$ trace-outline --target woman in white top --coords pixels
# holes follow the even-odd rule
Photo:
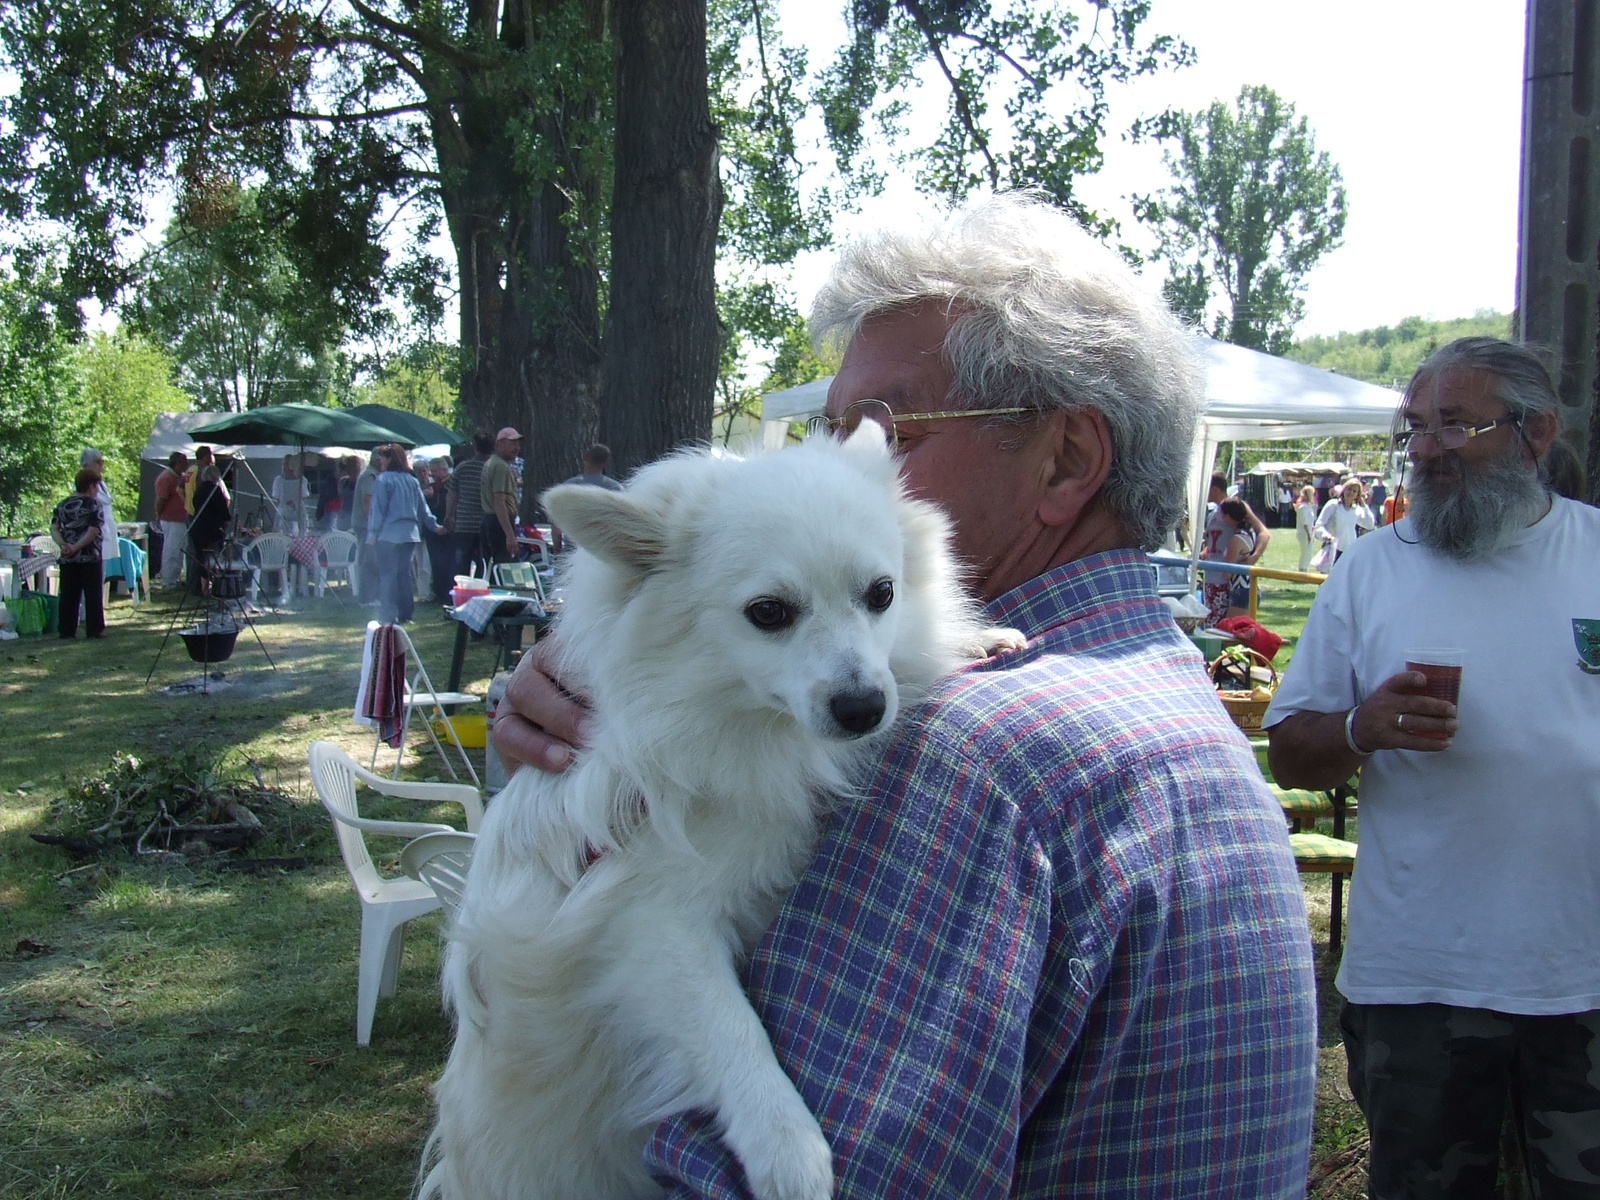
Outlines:
[[[283,474],[272,482],[271,493],[279,518],[279,530],[290,536],[297,536],[304,526],[308,495],[307,481],[303,478],[299,456],[286,454],[283,461]]]
[[[1330,499],[1318,519],[1315,532],[1322,542],[1332,542],[1334,547],[1333,562],[1353,545],[1360,532],[1370,531],[1376,527],[1371,512],[1361,503],[1362,485],[1357,480],[1350,480],[1342,488],[1338,499]]]
[[[1300,490],[1298,499],[1294,507],[1296,534],[1299,547],[1299,571],[1304,572],[1309,571],[1309,566],[1316,549],[1317,539],[1312,535],[1317,519],[1315,500],[1315,489],[1309,485],[1305,485]]]

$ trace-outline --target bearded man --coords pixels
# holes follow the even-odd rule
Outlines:
[[[1341,1018],[1351,1088],[1370,1126],[1369,1195],[1375,1200],[1403,1197],[1490,1197],[1494,1192],[1502,1122],[1508,1099],[1534,1196],[1600,1197],[1600,619],[1600,511],[1551,495],[1540,481],[1538,463],[1557,433],[1556,397],[1546,370],[1526,348],[1483,337],[1450,343],[1423,363],[1406,387],[1395,440],[1411,457],[1409,516],[1353,544],[1322,587],[1267,718],[1272,774],[1285,787],[1331,788],[1360,772],[1360,851],[1350,897],[1349,934],[1336,984],[1346,1001]],[[1457,702],[1424,693],[1429,677],[1406,664],[1439,661],[1424,646],[1463,652]]]

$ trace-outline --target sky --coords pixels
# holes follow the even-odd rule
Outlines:
[[[1197,51],[1197,64],[1113,89],[1103,172],[1080,181],[1081,196],[1094,208],[1121,221],[1123,239],[1133,246],[1149,241],[1132,218],[1127,196],[1157,190],[1168,180],[1159,149],[1129,144],[1119,135],[1135,117],[1172,105],[1190,111],[1236,97],[1243,84],[1266,84],[1292,103],[1344,175],[1349,210],[1344,239],[1307,277],[1301,336],[1390,325],[1409,315],[1444,319],[1488,309],[1511,311],[1515,288],[1525,5],[1510,0],[1153,0],[1147,28],[1180,36]],[[834,238],[940,210],[901,179],[856,214],[839,215]],[[819,21],[817,0],[784,0],[785,28],[808,30],[814,67],[822,66],[843,32]],[[791,279],[804,312],[825,275],[831,254],[821,251],[799,261]],[[1166,269],[1159,265],[1146,269],[1154,287]]]

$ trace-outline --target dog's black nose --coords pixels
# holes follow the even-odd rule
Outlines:
[[[864,692],[836,694],[830,701],[830,711],[840,726],[851,733],[864,734],[876,728],[881,721],[886,709],[886,701],[884,693],[880,688]]]

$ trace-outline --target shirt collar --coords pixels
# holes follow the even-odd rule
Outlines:
[[[996,626],[1017,629],[1032,640],[1051,628],[1098,609],[1132,601],[1147,601],[1155,597],[1153,567],[1145,554],[1135,549],[1118,549],[1097,553],[1053,568],[989,602],[985,609],[986,617]]]

